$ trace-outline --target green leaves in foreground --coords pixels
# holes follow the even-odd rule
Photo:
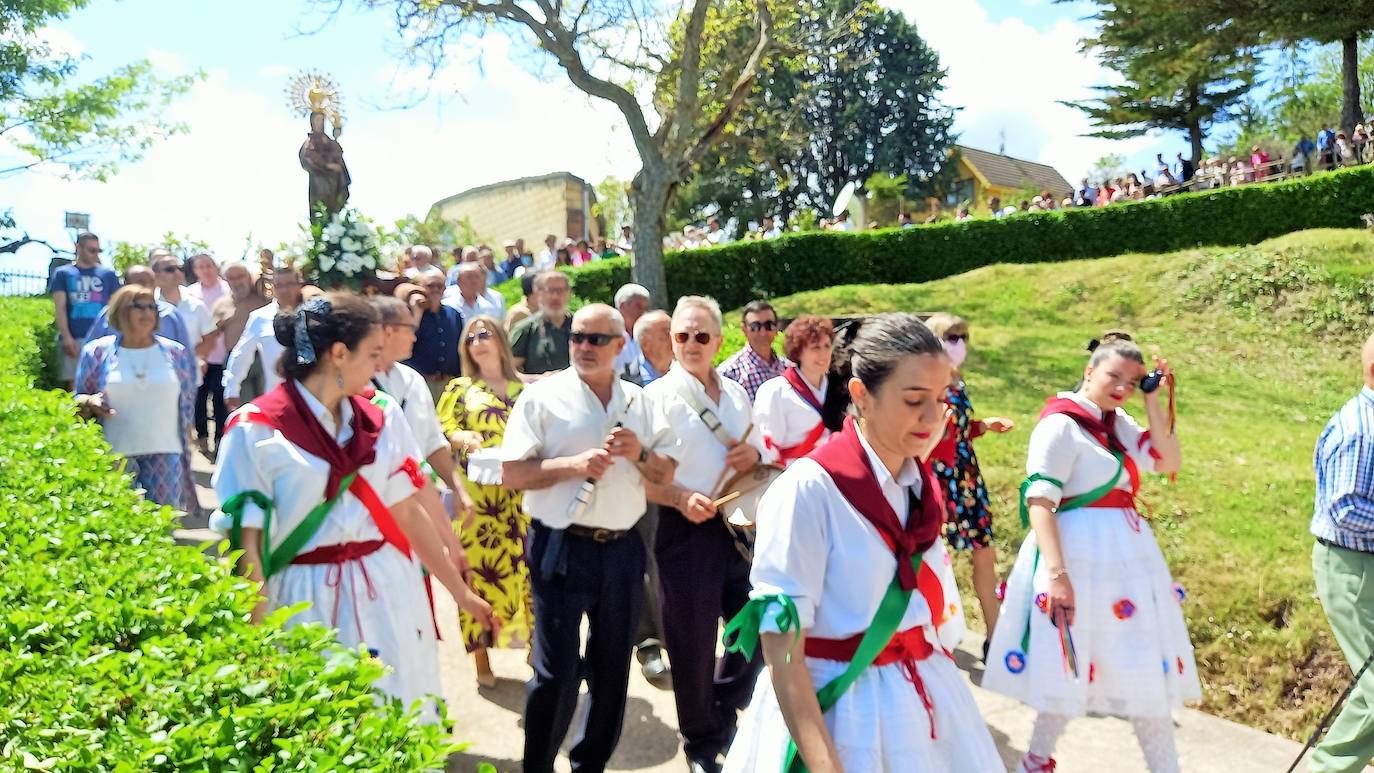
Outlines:
[[[247,623],[252,590],[231,573],[228,558],[212,559],[171,542],[172,511],[146,503],[114,468],[114,458],[95,427],[76,422],[66,395],[32,389],[40,338],[49,335],[50,305],[44,300],[0,299],[0,328],[8,333],[0,345],[0,757],[2,766],[58,770],[164,771],[199,770],[416,770],[441,768],[452,747],[442,727],[417,725],[415,712],[394,704],[379,704],[370,686],[384,667],[364,654],[339,649],[329,632],[313,625],[282,630],[287,611],[256,627]]]

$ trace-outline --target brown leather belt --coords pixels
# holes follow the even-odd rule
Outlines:
[[[567,526],[565,531],[568,535],[590,539],[596,542],[605,543],[618,540],[630,534],[632,530],[615,530],[589,527],[575,524]]]

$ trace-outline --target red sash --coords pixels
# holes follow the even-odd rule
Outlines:
[[[823,419],[818,419],[817,423],[796,446],[782,447],[775,445],[770,437],[765,436],[765,444],[777,450],[781,461],[785,464],[808,455],[816,446],[825,432],[826,428]],[[822,413],[822,408],[811,389],[795,366],[790,366],[783,371],[783,376],[796,393],[810,406],[817,411],[819,417]]]
[[[847,416],[843,429],[828,443],[809,454],[830,476],[841,494],[877,531],[897,559],[899,584],[904,591],[919,590],[926,597],[936,625],[944,618],[943,593],[933,572],[925,561],[921,562],[921,576],[930,579],[920,583],[911,560],[931,546],[939,536],[945,520],[944,506],[938,483],[927,464],[916,460],[923,488],[918,507],[913,503],[905,528],[883,494],[859,437],[854,419]],[[931,598],[938,591],[938,597]]]

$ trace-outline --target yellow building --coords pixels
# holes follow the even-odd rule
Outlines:
[[[945,206],[953,208],[970,201],[976,209],[986,207],[990,198],[999,196],[1003,207],[1020,205],[1013,198],[1023,196],[1026,190],[1048,191],[1057,201],[1073,194],[1074,188],[1060,173],[1051,166],[956,144],[957,161],[954,182],[946,187],[942,201]]]
[[[506,241],[524,238],[527,249],[537,252],[548,234],[553,234],[561,243],[564,238],[591,240],[602,233],[600,225],[590,212],[596,199],[592,186],[567,171],[538,176],[522,178],[476,187],[438,201],[430,208],[445,220],[456,224],[468,219],[474,231],[496,248]]]

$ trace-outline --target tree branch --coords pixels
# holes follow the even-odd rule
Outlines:
[[[756,0],[755,4],[758,24],[758,36],[749,57],[741,69],[729,96],[711,123],[682,154],[681,163],[691,167],[702,155],[720,136],[728,124],[746,101],[753,86],[763,59],[771,43],[772,17],[767,5],[767,0]]]

